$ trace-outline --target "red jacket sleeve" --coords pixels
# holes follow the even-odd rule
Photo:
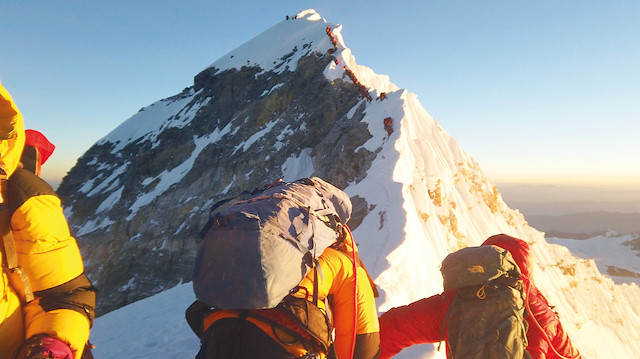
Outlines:
[[[442,325],[446,312],[451,300],[446,300],[444,295],[440,294],[411,303],[408,305],[390,309],[380,317],[381,354],[379,358],[382,359],[390,358],[405,348],[415,344],[434,343],[441,341],[442,329]],[[453,295],[446,297],[452,299]]]
[[[455,295],[454,291],[441,295],[436,295],[404,306],[391,309],[380,317],[381,354],[380,359],[390,358],[405,348],[416,344],[435,343],[441,341],[442,331],[442,327],[447,310]],[[532,289],[529,298],[529,305],[530,315],[526,317],[529,327],[527,334],[528,343],[527,350],[531,355],[533,359],[580,359],[581,357],[577,349],[572,344],[557,315],[548,304],[545,298],[537,289]]]
[[[526,318],[529,325],[528,334],[527,332],[528,345],[527,349],[534,359],[542,358],[551,359],[561,359],[566,358],[577,359],[581,358],[579,352],[573,345],[567,334],[564,330],[558,316],[549,305],[546,299],[535,287],[531,292],[529,298],[529,305],[530,315]]]

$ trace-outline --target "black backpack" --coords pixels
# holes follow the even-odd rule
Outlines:
[[[496,246],[467,247],[450,254],[443,260],[441,270],[444,280],[445,295],[456,295],[447,311],[442,329],[442,340],[446,331],[449,351],[447,357],[457,359],[514,359],[531,358],[526,351],[528,326],[525,320],[525,301],[524,286],[519,268],[508,251]],[[456,288],[455,294],[447,291]]]
[[[207,330],[203,332],[202,324],[204,317],[218,310],[211,307],[200,301],[195,302],[186,310],[186,318],[191,328],[201,340],[201,348],[196,359],[217,359],[221,358],[250,359],[256,358],[269,359],[291,359],[296,358],[284,348],[290,345],[298,345],[306,349],[307,354],[304,358],[314,358],[321,353],[328,359],[337,359],[332,339],[332,326],[326,312],[307,300],[289,295],[282,300],[275,308],[256,310],[226,310],[227,315],[231,312],[232,316],[219,319],[209,326]],[[248,320],[250,318],[265,323],[272,329],[275,339]]]

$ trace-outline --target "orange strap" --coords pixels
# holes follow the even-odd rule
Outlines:
[[[357,309],[358,311],[357,302],[357,268],[356,251],[356,247],[350,228],[346,225],[343,226],[347,231],[351,239],[352,251],[352,257],[354,277],[353,284],[354,282],[353,297],[353,328],[350,359],[352,359],[355,351],[356,338],[357,316]]]

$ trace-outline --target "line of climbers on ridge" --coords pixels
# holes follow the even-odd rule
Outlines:
[[[333,46],[332,48],[328,49],[327,53],[331,54],[336,52],[338,49],[337,45],[337,41],[331,30],[331,28],[332,27],[328,26],[326,28],[326,33],[329,37]]]
[[[335,38],[335,37],[331,31],[331,27],[327,25],[326,32],[327,34],[330,38],[333,45],[333,48],[328,49],[327,52],[328,54],[332,54],[336,52],[338,50],[337,46],[337,42]],[[338,65],[339,61],[337,57],[333,56],[333,60],[336,65]]]
[[[369,93],[368,89],[362,84],[360,82],[356,77],[353,71],[351,70],[345,65],[343,68],[345,72],[347,75],[358,88],[360,92],[361,97],[366,99],[370,102],[373,100],[371,95]]]
[[[372,97],[369,93],[369,90],[358,80],[353,71],[352,71],[345,65],[343,68],[348,76],[351,80],[359,89],[360,93],[360,97],[366,99],[370,102],[372,101]],[[334,48],[327,49],[327,53],[331,54],[335,53],[338,49],[337,42],[330,26],[326,26],[326,33],[330,38]],[[392,120],[389,116],[383,120],[384,127],[389,136],[393,133]],[[379,96],[375,99],[382,101],[386,98],[386,92],[381,92]],[[333,60],[336,66],[339,62],[338,58],[334,56]]]
[[[345,65],[344,68],[345,72],[355,85],[359,88],[361,97],[366,99],[370,102],[372,101],[372,97],[366,87],[362,84],[360,82],[356,77],[354,73]],[[394,132],[393,127],[393,121],[391,117],[386,117],[383,121],[384,128],[389,136]],[[382,101],[386,98],[386,92],[382,92],[376,99]]]
[[[360,92],[360,96],[367,99],[370,103],[373,100],[367,88],[362,84],[360,82],[352,71],[351,71],[345,64],[343,68],[347,75],[351,80],[358,88]],[[331,30],[331,26],[326,26],[326,33],[330,38],[334,48],[327,49],[327,53],[331,54],[337,51],[338,49],[337,45],[337,41]],[[336,65],[339,63],[337,57],[334,57],[333,60]]]
[[[362,260],[348,223],[352,213],[351,199],[344,191],[319,178],[313,177],[291,182],[277,181],[264,188],[219,201],[210,209],[210,219],[201,232],[202,241],[195,260],[192,282],[196,300],[185,312],[187,321],[201,343],[198,359],[242,358],[291,359],[295,358],[362,359],[392,357],[404,348],[420,343],[444,343],[447,358],[579,359],[581,355],[571,342],[553,308],[533,282],[533,263],[529,243],[505,234],[490,236],[479,246],[466,248],[449,254],[442,262],[444,292],[392,309],[378,317],[376,303],[377,289]],[[63,216],[60,201],[51,187],[38,177],[40,167],[53,150],[44,136],[23,129],[22,117],[7,91],[0,85],[0,121],[3,171],[1,216],[3,233],[0,311],[0,358],[21,359],[79,359],[92,357],[88,337],[94,314],[96,290],[86,276],[78,247]],[[33,245],[40,241],[47,243],[44,247]]]

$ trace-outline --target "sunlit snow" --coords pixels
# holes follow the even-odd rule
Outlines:
[[[603,273],[608,273],[610,267],[620,268],[630,272],[631,276],[608,276],[615,282],[619,284],[626,283],[635,283],[640,285],[640,250],[634,250],[625,244],[634,239],[634,235],[617,235],[613,234],[608,236],[598,236],[585,240],[565,239],[553,237],[546,239],[551,243],[558,244],[567,247],[575,255],[581,258],[590,259],[595,259],[599,270]]]
[[[180,118],[173,121],[168,121],[181,112],[197,93],[192,91],[186,97],[175,99],[164,99],[144,108],[127,120],[98,142],[98,144],[113,143],[115,146],[112,152],[116,152],[122,149],[126,144],[139,141],[143,139],[148,139],[154,141],[163,128],[170,127],[182,127],[184,119]],[[189,111],[187,116],[194,116]]]
[[[553,240],[575,251],[576,257],[566,247],[548,243],[541,232],[529,227],[522,214],[507,207],[491,182],[482,172],[477,164],[421,105],[416,95],[394,85],[386,75],[375,74],[371,69],[357,64],[351,51],[345,47],[340,26],[325,21],[313,9],[300,14],[296,20],[282,21],[221,58],[211,65],[221,71],[252,65],[277,72],[295,68],[298,59],[312,51],[324,53],[333,45],[325,32],[328,25],[336,39],[338,51],[333,54],[339,63],[331,62],[323,72],[329,80],[344,78],[344,65],[349,68],[374,99],[366,104],[364,120],[372,136],[362,148],[377,153],[364,178],[349,184],[344,190],[350,195],[365,198],[371,211],[354,233],[362,258],[382,293],[376,304],[380,312],[438,293],[443,289],[439,267],[442,259],[451,251],[464,246],[477,245],[490,235],[505,233],[524,239],[531,244],[536,265],[535,282],[559,312],[567,332],[586,358],[636,358],[640,350],[640,290],[636,284],[617,285],[607,276],[601,274],[597,266],[610,265],[606,260],[618,258],[618,265],[638,266],[632,257],[621,252],[607,252],[599,247],[598,238],[582,243]],[[184,321],[184,311],[194,299],[191,285],[187,283],[115,311],[97,319],[91,336],[96,358],[192,358],[198,350],[198,342]],[[194,96],[190,95],[172,102],[159,101],[125,122],[101,141],[115,143],[117,149],[143,138],[154,139],[169,117],[177,124],[183,120],[176,116]],[[194,154],[183,164],[158,176],[155,187],[140,195],[131,209],[133,213],[179,181],[189,169],[200,150],[215,137],[197,139]],[[301,148],[300,154],[288,159],[282,170],[287,180],[313,173],[311,152]],[[399,358],[446,358],[432,345],[424,345],[401,352]],[[236,150],[244,150],[272,127],[267,126],[239,146]],[[386,117],[392,117],[394,133],[388,134],[382,124]],[[238,129],[228,127],[216,134],[233,132]],[[276,146],[281,146],[286,137],[282,133]],[[382,101],[376,98],[383,92],[388,96]],[[349,112],[349,117],[355,115],[356,107]]]

